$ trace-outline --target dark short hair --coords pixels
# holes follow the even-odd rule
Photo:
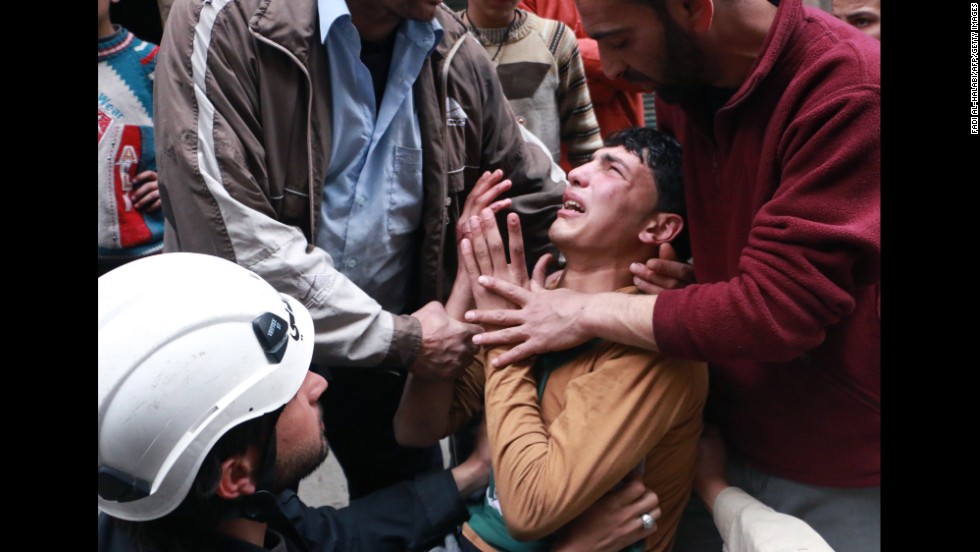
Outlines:
[[[658,203],[652,208],[658,211],[677,214],[685,220],[685,224],[681,232],[671,242],[680,260],[688,260],[691,255],[689,234],[686,222],[686,207],[681,159],[681,146],[673,137],[651,128],[630,127],[613,133],[606,138],[604,146],[609,147],[623,146],[626,150],[640,158],[642,162],[651,169],[657,189]]]

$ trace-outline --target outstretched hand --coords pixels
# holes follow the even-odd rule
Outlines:
[[[509,190],[511,186],[511,180],[501,180],[503,176],[503,171],[499,169],[492,172],[484,172],[467,196],[456,226],[457,247],[469,231],[470,218],[477,217],[483,209],[489,209],[495,214],[511,206],[512,202],[510,198],[498,199],[500,195]],[[473,301],[470,281],[465,269],[462,253],[459,253],[457,271],[453,287],[446,303],[446,311],[450,317],[461,321],[464,312],[473,306]]]
[[[478,309],[502,309],[507,310],[515,308],[515,304],[503,297],[488,292],[481,286],[477,284],[485,275],[489,275],[518,287],[523,290],[530,290],[531,281],[528,276],[525,261],[524,246],[519,217],[515,214],[508,215],[507,220],[510,260],[508,264],[502,238],[491,208],[480,211],[480,217],[470,217],[465,239],[460,242],[460,256],[471,284],[473,296]],[[543,282],[538,280],[535,285],[540,286]],[[495,325],[491,322],[487,322],[491,326]]]
[[[579,345],[595,335],[581,323],[585,310],[589,308],[591,295],[565,289],[549,290],[540,289],[532,291],[498,278],[481,276],[477,283],[484,293],[490,292],[521,308],[519,309],[484,308],[477,304],[479,310],[469,311],[464,315],[466,321],[483,325],[489,332],[474,336],[474,342],[482,346],[515,345],[510,349],[491,361],[494,367],[502,367],[540,353],[567,349]],[[490,327],[499,327],[490,332]],[[541,265],[539,261],[535,274]]]

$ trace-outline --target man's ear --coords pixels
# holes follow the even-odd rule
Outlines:
[[[640,241],[646,244],[659,245],[670,242],[680,233],[683,228],[684,224],[682,217],[673,213],[659,212],[649,218],[645,226],[639,235]]]
[[[714,0],[667,0],[666,4],[668,13],[682,29],[694,33],[704,33],[710,28],[713,20],[714,10]]]
[[[224,499],[231,500],[256,493],[256,479],[258,471],[258,453],[256,447],[249,447],[246,453],[232,456],[221,463],[221,474],[219,483],[215,494]]]

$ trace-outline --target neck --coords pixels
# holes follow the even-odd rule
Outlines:
[[[775,17],[777,8],[766,0],[757,0],[752,2],[716,2],[717,9],[711,25],[717,30],[712,41],[707,47],[715,52],[716,77],[711,84],[723,88],[738,88],[745,82],[758,59]]]
[[[357,30],[362,40],[374,42],[379,42],[392,35],[402,21],[402,17],[388,9],[380,2],[376,0],[370,0],[356,1],[348,0],[347,4],[351,15],[352,23]]]
[[[242,541],[250,543],[260,547],[264,546],[267,524],[242,518],[239,518],[220,522],[217,527],[217,531]]]
[[[512,10],[502,15],[498,15],[485,12],[470,4],[467,8],[466,15],[474,27],[487,29],[502,28],[508,27],[516,18],[516,11]]]
[[[644,262],[655,254],[652,252],[637,252],[621,255],[613,259],[600,259],[591,255],[578,255],[573,252],[566,252],[566,267],[559,287],[583,293],[596,293],[613,291],[633,284],[633,275],[629,269],[630,265],[635,262]]]
[[[108,18],[99,21],[98,38],[101,39],[106,38],[114,34],[115,30],[111,22]]]

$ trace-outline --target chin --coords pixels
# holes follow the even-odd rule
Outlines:
[[[412,8],[408,16],[409,19],[424,22],[430,22],[435,18],[436,12],[439,3],[433,4],[425,3]]]
[[[548,234],[549,239],[555,247],[561,250],[573,240],[571,233],[555,227],[558,223],[557,220],[552,226]]]

